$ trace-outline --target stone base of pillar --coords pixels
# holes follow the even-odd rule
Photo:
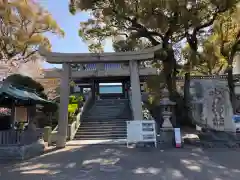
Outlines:
[[[56,147],[59,148],[65,148],[66,144],[66,136],[63,136],[59,134],[58,133],[57,138]]]
[[[200,126],[196,125],[196,130],[198,131],[202,131],[202,128]]]
[[[165,118],[167,119],[164,119],[164,121],[162,125],[162,128],[173,128],[173,127],[171,123],[169,118]]]
[[[157,136],[157,146],[162,149],[167,148],[172,148],[174,145],[174,129],[172,128],[160,128],[159,134]]]

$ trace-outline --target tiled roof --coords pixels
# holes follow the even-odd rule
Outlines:
[[[34,101],[40,103],[53,103],[40,97],[33,91],[32,91],[25,89],[15,87],[10,84],[2,84],[0,90],[0,96],[4,96],[5,97],[6,95],[11,97],[25,101],[33,100]]]

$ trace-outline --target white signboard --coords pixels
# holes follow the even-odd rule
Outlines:
[[[127,121],[127,147],[129,143],[146,142],[154,142],[155,144],[155,146],[157,146],[156,139],[155,122],[154,120],[135,120],[131,121]]]
[[[181,142],[181,135],[180,128],[174,128],[175,140],[175,144],[177,148],[178,148],[182,147]]]
[[[236,128],[236,132],[240,132],[240,115],[233,115],[232,119],[234,123]]]

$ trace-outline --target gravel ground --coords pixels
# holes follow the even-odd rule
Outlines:
[[[72,144],[72,145],[60,150],[54,151],[39,157],[20,163],[15,164],[11,163],[0,165],[0,180],[8,180],[12,179],[23,180],[104,180],[240,180],[240,161],[239,150],[223,149],[205,149],[197,148],[171,149],[162,150],[153,148],[126,148],[125,146],[115,145],[76,145]]]

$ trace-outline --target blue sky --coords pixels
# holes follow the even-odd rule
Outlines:
[[[67,53],[76,52],[86,52],[84,53],[89,52],[88,49],[87,45],[83,42],[82,41],[78,35],[79,25],[81,21],[85,21],[89,18],[89,14],[85,12],[80,12],[75,15],[71,15],[69,12],[68,7],[68,0],[41,0],[40,2],[52,15],[59,25],[64,31],[65,33],[65,37],[61,38],[55,35],[50,34],[46,34],[49,38],[52,45],[52,51],[59,52],[69,52]],[[107,41],[105,45],[105,52],[108,52],[113,51],[111,41]],[[44,63],[44,67],[47,68],[55,67],[59,67],[59,66],[46,63]]]

